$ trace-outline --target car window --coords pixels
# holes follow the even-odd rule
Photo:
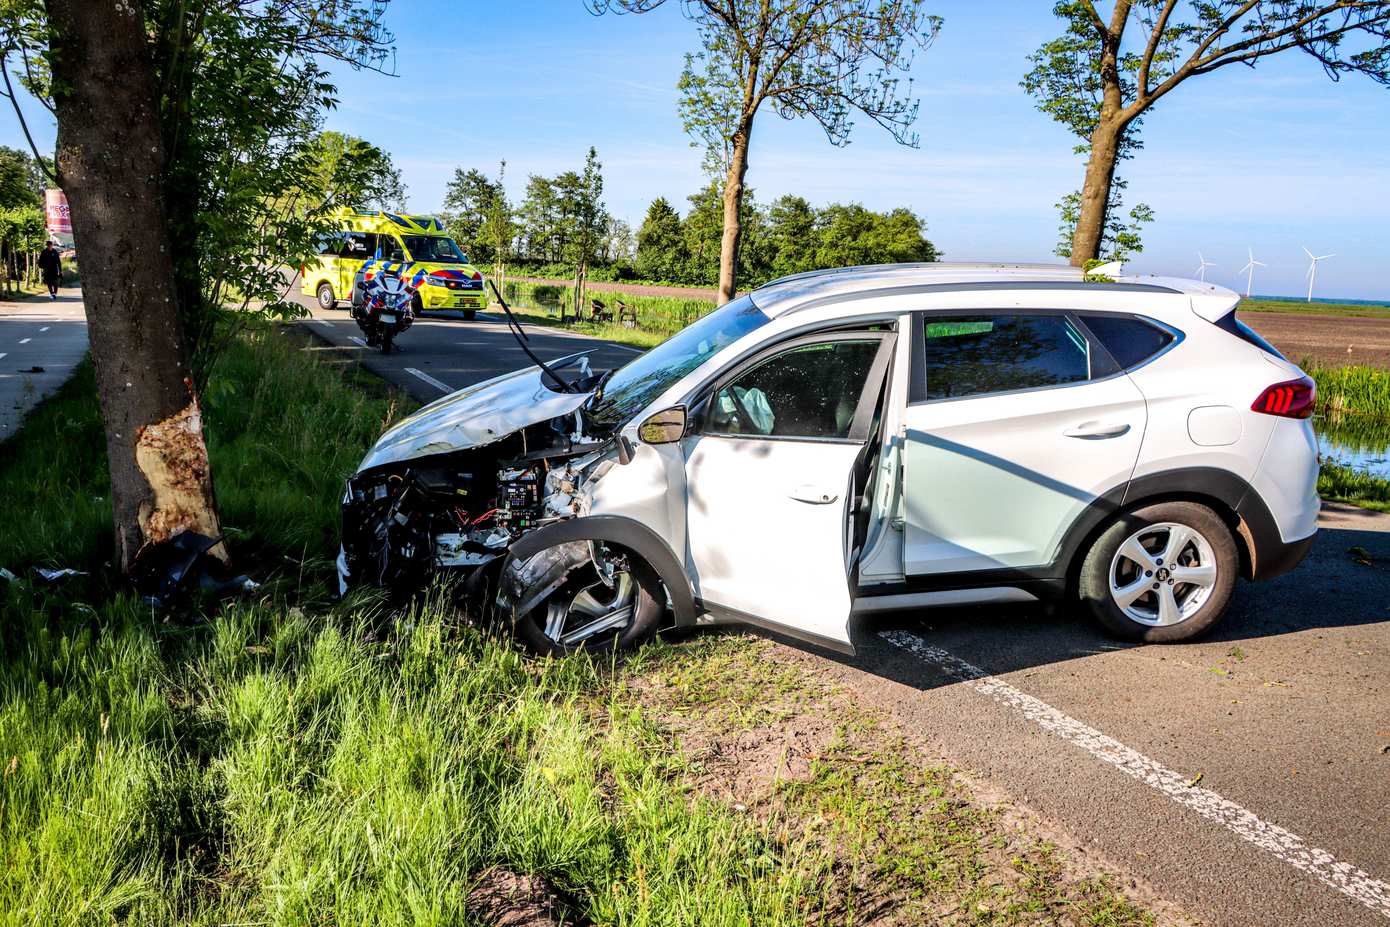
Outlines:
[[[612,373],[586,406],[585,417],[590,427],[602,435],[620,426],[672,385],[726,347],[771,320],[746,295],[729,302],[702,317],[663,342]]]
[[[720,388],[710,402],[705,433],[724,434],[820,438],[848,438],[860,396],[880,343],[878,339],[858,340],[840,340],[796,346],[767,358]]]
[[[1174,336],[1167,330],[1133,317],[1115,315],[1087,314],[1082,317],[1086,325],[1105,347],[1121,368],[1128,369],[1137,366],[1157,354],[1174,341]]]
[[[350,232],[345,237],[342,257],[357,260],[363,260],[375,256],[378,246],[378,237],[376,233]]]
[[[1104,352],[1093,351],[1088,339],[1071,319],[1061,314],[1016,314],[943,317],[929,314],[924,321],[924,349],[925,399],[948,399],[1081,382],[1115,372]]]
[[[468,260],[451,238],[443,236],[408,235],[404,237],[406,247],[413,261],[449,264],[465,264]]]
[[[326,257],[336,257],[340,255],[344,242],[344,233],[339,232],[324,234],[319,240],[319,255]]]

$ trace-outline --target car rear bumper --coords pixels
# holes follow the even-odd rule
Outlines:
[[[1290,542],[1279,540],[1268,542],[1257,546],[1252,567],[1252,580],[1265,580],[1275,578],[1291,571],[1304,560],[1315,542],[1317,535],[1316,531],[1305,538]]]

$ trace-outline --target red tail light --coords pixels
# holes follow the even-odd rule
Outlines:
[[[1264,390],[1251,406],[1252,410],[1261,413],[1305,420],[1313,415],[1316,395],[1314,380],[1305,376],[1300,378],[1271,385]]]

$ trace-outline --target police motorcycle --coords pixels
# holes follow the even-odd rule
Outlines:
[[[427,276],[423,267],[412,276],[407,276],[412,263],[387,261],[372,258],[366,261],[355,276],[352,297],[352,314],[364,335],[368,346],[380,347],[382,355],[389,355],[392,351],[395,338],[410,327],[413,321],[412,305],[417,291]]]

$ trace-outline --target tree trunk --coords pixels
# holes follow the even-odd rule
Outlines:
[[[180,320],[160,181],[164,158],[155,89],[141,0],[117,3],[88,0],[45,0],[50,22],[58,132],[57,163],[71,207],[75,241],[83,256],[85,306],[107,445],[118,562],[127,572],[141,549],[187,529],[215,537],[220,532],[198,400],[192,384]],[[219,545],[212,552],[226,560],[225,546]]]
[[[1074,232],[1070,261],[1073,266],[1082,267],[1089,260],[1099,259],[1108,217],[1108,208],[1117,163],[1118,147],[1121,130],[1103,120],[1093,132],[1090,153],[1081,194],[1078,219]]]
[[[748,165],[748,155],[752,124],[751,116],[735,132],[731,159],[723,196],[723,232],[721,242],[719,282],[716,303],[722,305],[730,301],[736,293],[738,260],[741,237],[741,207],[744,194],[744,181]]]

